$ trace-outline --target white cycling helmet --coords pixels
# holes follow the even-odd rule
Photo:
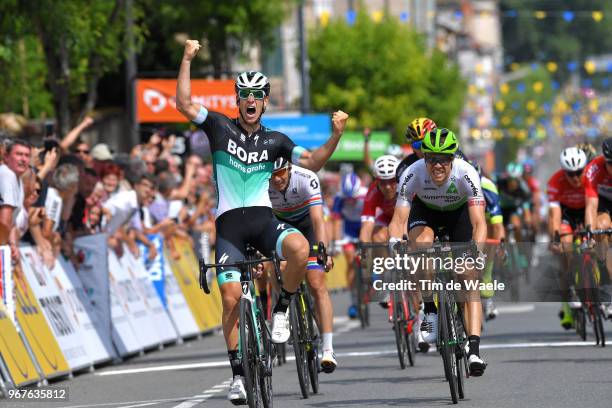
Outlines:
[[[353,172],[344,175],[341,181],[341,192],[343,197],[348,198],[357,198],[359,194],[361,187],[361,181],[357,174]]]
[[[374,163],[374,174],[377,179],[385,180],[394,179],[396,175],[396,171],[399,161],[395,156],[391,155],[383,155],[378,158]]]
[[[250,89],[259,89],[264,90],[265,94],[268,95],[270,94],[270,84],[268,78],[260,72],[256,71],[247,71],[242,73],[236,78],[235,85],[235,90],[238,94],[238,90],[243,88]]]
[[[581,170],[585,167],[587,163],[587,159],[586,155],[584,151],[575,147],[570,147],[563,150],[560,156],[560,163],[563,170],[568,171],[576,171]]]

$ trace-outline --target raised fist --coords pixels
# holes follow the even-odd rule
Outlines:
[[[342,134],[344,131],[344,127],[345,129],[346,122],[349,116],[348,114],[340,110],[335,112],[332,115],[332,128],[334,133],[337,134]]]
[[[196,56],[198,52],[201,47],[201,45],[198,40],[187,40],[185,43],[184,53],[183,58],[189,61],[190,61]]]

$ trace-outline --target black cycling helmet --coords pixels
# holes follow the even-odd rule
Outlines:
[[[282,157],[279,157],[275,162],[274,164],[273,171],[274,172],[291,166],[291,163]]]
[[[602,148],[603,154],[607,162],[608,161],[612,161],[612,138],[607,138],[602,144]]]

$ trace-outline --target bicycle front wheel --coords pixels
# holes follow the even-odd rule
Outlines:
[[[247,403],[250,408],[255,408],[262,405],[259,389],[259,379],[257,363],[257,359],[258,348],[256,340],[256,329],[253,321],[251,305],[250,301],[243,297],[240,302],[239,317],[239,325],[240,347],[242,358],[242,367],[245,384],[245,388],[247,396]]]
[[[291,302],[290,308],[291,336],[295,355],[296,367],[297,369],[300,388],[303,398],[309,398],[309,384],[308,361],[308,356],[305,347],[305,334],[302,321],[303,317],[301,312],[301,308],[298,304],[299,293]]]
[[[259,384],[264,408],[273,408],[272,372],[276,352],[275,351],[263,312],[260,308],[257,314],[257,318],[259,329],[261,334],[260,339],[262,346],[258,367],[259,371]],[[259,298],[257,298],[258,309],[261,305],[261,302]]]
[[[442,356],[446,378],[449,384],[451,399],[454,404],[458,403],[458,388],[456,370],[455,342],[453,336],[450,307],[446,293],[442,292],[439,295],[438,315],[439,313],[439,329],[438,333],[439,337],[440,349]]]
[[[400,367],[401,369],[405,369],[406,365],[405,358],[407,354],[407,347],[405,333],[403,306],[401,297],[397,291],[393,291],[393,327],[395,334],[396,345]]]

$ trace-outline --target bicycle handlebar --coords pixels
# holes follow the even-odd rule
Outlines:
[[[199,278],[200,288],[203,289],[206,294],[210,294],[210,288],[209,288],[206,275],[209,268],[230,267],[236,267],[242,272],[244,267],[265,262],[276,262],[276,257],[274,253],[273,257],[248,260],[237,261],[233,263],[226,263],[206,264],[203,259],[199,259]]]

